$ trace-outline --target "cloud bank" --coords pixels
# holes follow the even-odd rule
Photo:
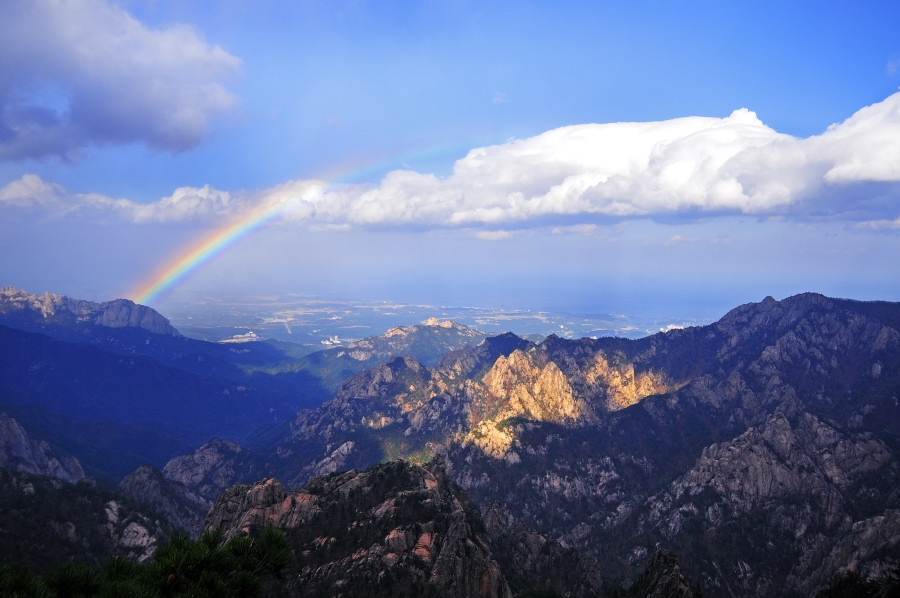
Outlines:
[[[4,0],[0,5],[0,36],[4,45],[0,57],[0,161],[55,156],[71,159],[77,150],[86,146],[138,142],[165,151],[182,151],[200,144],[212,119],[237,104],[224,83],[240,71],[241,62],[219,47],[209,45],[196,30],[181,24],[158,30],[149,29],[122,10],[102,0],[73,0],[59,3],[51,0]]]
[[[283,221],[326,227],[475,228],[483,231],[482,238],[504,239],[503,230],[552,225],[585,225],[597,221],[619,221],[631,218],[696,218],[739,214],[766,217],[847,219],[859,222],[895,222],[900,214],[900,92],[867,107],[816,136],[802,139],[779,133],[762,123],[752,111],[741,109],[724,118],[689,117],[657,122],[574,125],[498,145],[473,149],[455,164],[452,174],[446,177],[406,170],[391,171],[376,185],[332,185],[324,181],[291,181],[272,189],[228,192],[205,187],[177,189],[172,195],[149,204],[122,199],[67,194],[65,190],[30,174],[0,190],[0,202],[11,208],[101,214],[138,222],[164,222],[234,218],[263,206],[279,205]]]

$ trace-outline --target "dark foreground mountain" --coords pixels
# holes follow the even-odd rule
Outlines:
[[[226,537],[245,534],[269,525],[284,530],[294,561],[287,571],[286,596],[460,596],[511,597],[511,591],[490,551],[490,542],[476,508],[465,501],[439,468],[414,466],[401,462],[390,462],[362,472],[354,471],[313,479],[305,488],[288,493],[279,482],[269,478],[252,486],[237,485],[223,493],[207,518],[206,529],[222,531]]]
[[[450,352],[433,368],[408,357],[396,358],[346,380],[334,398],[315,410],[300,412],[285,435],[254,461],[254,467],[295,487],[321,475],[401,457],[424,463],[434,455],[443,455],[449,476],[483,509],[499,508],[507,519],[594,560],[606,584],[628,583],[660,548],[676,554],[682,572],[709,596],[808,596],[826,588],[838,576],[857,575],[864,581],[889,580],[900,568],[900,304],[841,300],[808,294],[740,306],[712,325],[667,332],[636,340],[606,338],[572,340],[550,337],[538,345],[509,334],[491,338],[473,348]],[[247,480],[236,467],[229,482]],[[189,466],[178,475],[190,479]]]
[[[275,479],[265,479],[252,485],[235,485],[221,495],[206,520],[206,531],[220,533],[227,537],[254,535],[268,525],[284,532],[292,559],[282,574],[282,582],[270,586],[270,595],[349,597],[464,597],[561,596],[584,597],[607,595],[593,560],[521,526],[499,523],[495,512],[487,526],[479,510],[447,476],[441,459],[419,465],[397,460],[359,471],[353,470],[314,478],[301,489],[288,491]],[[689,598],[693,593],[673,554],[655,554],[630,590],[614,589],[615,595],[666,598]]]
[[[35,572],[43,573],[67,563],[81,563],[97,566],[112,555],[125,556],[138,562],[144,562],[152,557],[157,546],[177,528],[158,514],[117,492],[89,480],[67,483],[49,477],[0,469],[0,564],[25,565]]]
[[[0,413],[0,564],[21,564],[40,574],[70,562],[97,565],[110,556],[124,556],[142,562],[152,557],[157,546],[171,534],[175,527],[156,513],[112,489],[85,478],[80,463],[73,457],[60,455],[45,442],[33,440],[19,423],[5,414]]]

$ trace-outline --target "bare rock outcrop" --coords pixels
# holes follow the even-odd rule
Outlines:
[[[204,520],[213,502],[194,493],[181,482],[166,478],[162,472],[151,465],[143,465],[119,482],[119,489],[126,495],[166,515],[172,523],[197,537],[202,532]]]
[[[139,328],[152,333],[173,336],[181,336],[166,318],[151,308],[138,304],[126,299],[117,299],[101,303],[73,298],[53,293],[34,294],[12,287],[0,288],[0,314],[9,314],[21,317],[32,317],[39,322],[86,322],[110,328],[121,328],[128,327]]]
[[[693,598],[694,592],[689,582],[683,573],[675,555],[666,551],[658,551],[651,558],[645,570],[638,578],[628,592],[628,596],[639,596],[643,598]]]
[[[4,413],[0,413],[0,467],[16,471],[20,471],[49,477],[72,483],[84,478],[85,474],[79,461],[75,457],[57,455],[45,441],[33,441],[18,422]]]
[[[418,466],[395,460],[363,471],[352,471],[315,478],[305,488],[287,492],[279,482],[269,478],[252,485],[235,485],[222,495],[206,519],[206,530],[220,530],[227,537],[249,533],[263,526],[273,526],[284,530],[295,561],[287,572],[287,595],[374,596],[414,595],[511,598],[512,594],[503,573],[491,554],[491,545],[478,512],[447,477],[440,463]]]
[[[251,452],[233,442],[221,439],[213,439],[199,447],[194,452],[176,457],[167,462],[162,471],[165,478],[184,485],[190,492],[212,503],[222,492],[233,484],[251,479],[257,467],[257,457]]]

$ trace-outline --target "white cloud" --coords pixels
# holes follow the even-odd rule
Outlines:
[[[502,230],[486,230],[484,231],[477,231],[475,234],[476,237],[483,240],[492,241],[507,240],[513,238],[513,232]]]
[[[25,174],[18,180],[11,182],[0,190],[0,204],[20,208],[37,206],[60,205],[69,193],[60,185],[45,182],[35,174]]]
[[[115,212],[119,217],[142,222],[232,217],[276,204],[283,220],[319,228],[381,227],[460,228],[484,229],[486,237],[497,237],[499,231],[546,226],[552,230],[589,233],[593,224],[637,217],[694,219],[722,214],[746,214],[767,219],[845,218],[854,221],[892,221],[897,218],[900,195],[900,97],[899,93],[863,109],[820,135],[804,139],[781,134],[764,125],[752,111],[741,109],[724,118],[690,117],[658,122],[571,125],[532,137],[474,149],[456,163],[452,175],[443,177],[406,170],[390,171],[378,185],[330,185],[321,181],[291,181],[270,189],[228,192],[206,187],[177,189],[171,196],[148,205],[96,196],[68,196],[65,190],[29,175],[7,186],[0,197],[7,206],[43,205],[45,209],[79,204]],[[687,240],[673,237],[671,243]]]
[[[149,29],[121,9],[103,0],[74,0],[60,3],[49,0],[6,0],[0,4],[0,39],[4,39],[0,62],[0,160],[35,158],[51,155],[69,157],[81,147],[96,144],[141,142],[162,150],[177,151],[188,149],[201,142],[212,118],[235,105],[236,100],[223,83],[240,71],[240,61],[219,47],[208,44],[196,30],[179,24],[158,30]]]
[[[550,232],[553,234],[558,235],[574,234],[586,236],[592,235],[597,229],[597,225],[593,224],[578,224],[570,226],[562,226],[552,227]]]
[[[841,183],[867,181],[900,181],[900,93],[895,93],[885,101],[863,108],[839,125],[833,125],[820,136],[810,139],[811,154],[830,166],[824,176],[825,181],[831,183]]]
[[[880,220],[858,223],[857,228],[879,231],[885,231],[900,230],[900,217],[893,220]]]
[[[292,181],[266,190],[229,192],[215,189],[208,185],[201,187],[179,187],[171,195],[150,203],[141,203],[126,199],[118,199],[99,194],[86,194],[72,193],[61,185],[47,182],[33,174],[27,174],[0,189],[0,204],[12,209],[39,209],[51,215],[79,214],[110,222],[158,223],[190,221],[229,222],[246,215],[269,209],[275,218],[279,216],[286,220],[308,221],[317,215],[316,199],[321,197],[322,183],[315,181]],[[337,219],[328,209],[334,205],[326,204],[321,207],[326,219]]]
[[[130,202],[129,209],[133,214],[129,217],[137,222],[156,222],[177,221],[199,217],[220,216],[227,216],[235,207],[230,192],[216,190],[207,185],[201,188],[191,187],[183,187],[176,189],[171,196],[163,198],[153,204],[139,204]]]

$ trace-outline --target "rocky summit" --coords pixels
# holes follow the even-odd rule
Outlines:
[[[137,328],[151,333],[173,336],[180,336],[178,332],[167,319],[154,310],[125,299],[118,299],[101,303],[77,299],[52,293],[34,294],[12,287],[5,287],[0,290],[0,321],[24,329],[39,329],[52,325],[70,325],[74,323],[87,323],[106,328]]]
[[[266,479],[253,485],[237,485],[222,494],[206,519],[206,529],[222,531],[226,537],[250,533],[268,525],[285,531],[293,559],[280,590],[284,596],[425,596],[511,598],[511,590],[491,552],[490,541],[478,512],[447,477],[440,465],[417,466],[396,460],[361,471],[351,471],[314,478],[304,488],[289,492],[275,479]]]

